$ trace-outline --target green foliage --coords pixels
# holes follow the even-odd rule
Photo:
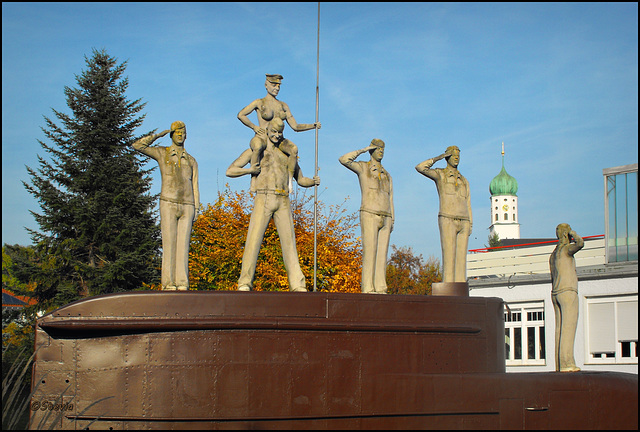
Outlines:
[[[2,287],[20,295],[28,295],[29,291],[28,283],[33,270],[32,262],[35,255],[35,250],[31,247],[25,247],[18,245],[9,245],[5,244],[2,248]]]
[[[26,168],[32,181],[23,185],[39,201],[41,213],[32,212],[41,231],[29,229],[34,243],[35,255],[30,262],[33,280],[38,283],[33,294],[48,305],[59,306],[85,296],[135,289],[159,279],[160,231],[153,211],[157,197],[150,195],[150,170],[142,170],[142,162],[130,145],[135,139],[133,132],[142,122],[145,115],[137,115],[144,107],[140,100],[128,101],[125,95],[129,80],[123,75],[127,62],[119,64],[103,50],[94,50],[92,58],[86,59],[87,69],[77,77],[78,88],[64,88],[70,115],[53,109],[60,126],[46,116],[43,131],[51,144],[39,141],[42,147],[50,156],[50,161],[38,155],[39,169]]]
[[[502,242],[497,233],[493,233],[495,234],[488,236],[489,246],[484,245],[486,246],[484,247],[497,247],[502,245]]]
[[[433,282],[442,282],[442,270],[438,259],[431,257],[425,262],[421,254],[416,257],[411,247],[402,247],[398,248],[394,245],[391,245],[392,252],[388,262],[386,275],[389,294],[402,294],[431,295]]]
[[[2,389],[2,430],[26,429],[29,413],[27,405],[31,388],[31,379],[34,343],[35,337],[34,331],[35,327],[35,307],[26,307],[19,310],[12,310],[3,307],[2,316],[2,374],[3,378]]]
[[[34,342],[34,332],[35,310],[28,307],[17,309],[3,307],[2,314],[2,374],[3,378],[2,395],[2,426],[4,430],[19,429],[25,429],[29,413],[25,406],[30,391],[31,379],[31,364]],[[29,262],[34,253],[33,248],[16,245],[12,246],[4,245],[2,249],[2,281],[3,289],[7,289],[16,295],[28,296],[34,284],[29,283],[30,267]]]
[[[16,353],[15,350],[4,349],[4,345],[2,354],[3,362],[2,399],[2,430],[26,430],[29,416],[29,411],[28,407],[30,396],[30,379],[31,366],[34,355],[26,358],[25,348]]]

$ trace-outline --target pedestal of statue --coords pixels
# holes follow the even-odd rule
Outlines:
[[[289,430],[426,429],[628,429],[637,430],[638,375],[606,372],[548,373],[505,373],[504,306],[502,299],[467,296],[461,284],[433,296],[314,293],[211,291],[130,292],[97,296],[69,304],[38,319],[36,327],[30,429],[172,430],[265,429]]]

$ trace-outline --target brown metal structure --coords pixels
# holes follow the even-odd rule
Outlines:
[[[317,293],[211,292],[164,292],[133,292],[100,296],[72,303],[41,318],[37,323],[31,428],[80,429],[395,429],[638,429],[638,375],[618,373],[505,373],[503,300],[497,298]]]

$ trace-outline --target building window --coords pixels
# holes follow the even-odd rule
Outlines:
[[[504,220],[507,221],[508,221],[508,214],[506,213],[504,213]]]
[[[516,221],[516,217],[514,213],[513,215],[513,219],[514,223]]]
[[[532,365],[545,365],[545,353],[546,347],[545,338],[544,305],[541,301],[536,303],[516,304],[511,304],[506,307],[505,314],[505,332],[506,366]]]
[[[587,336],[586,363],[594,364],[638,363],[637,347],[638,343],[638,299],[636,294],[631,296],[597,297],[585,299],[586,303],[586,332]]]
[[[498,215],[496,212],[495,217],[495,221],[498,221]]]
[[[627,165],[603,170],[605,190],[605,239],[607,251],[607,263],[638,260],[638,168],[637,164]]]

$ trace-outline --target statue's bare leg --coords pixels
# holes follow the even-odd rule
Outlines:
[[[250,146],[253,152],[251,158],[251,167],[259,167],[262,158],[266,147],[266,141],[262,138],[257,135],[252,138],[250,142]],[[257,175],[252,175],[251,180],[251,191],[255,191],[254,183]]]

